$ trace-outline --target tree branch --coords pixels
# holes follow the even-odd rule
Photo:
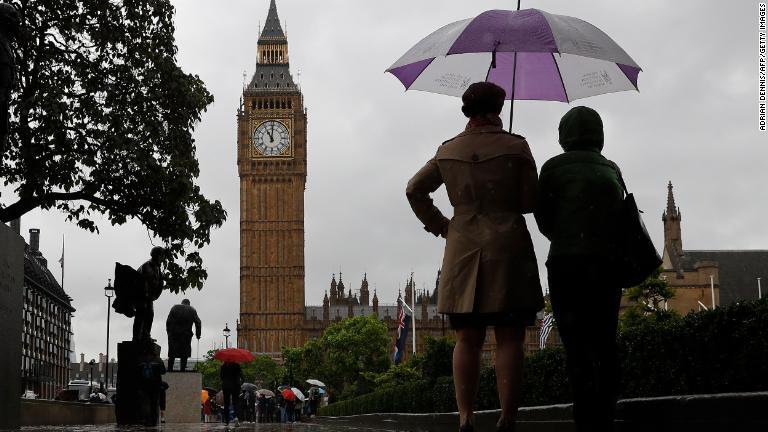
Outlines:
[[[5,223],[20,217],[32,210],[40,206],[51,205],[58,201],[68,201],[83,200],[108,208],[110,207],[110,201],[98,197],[82,190],[71,192],[50,192],[40,196],[35,196],[23,198],[8,206],[0,209],[0,222]]]

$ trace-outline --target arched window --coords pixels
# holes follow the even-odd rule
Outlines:
[[[288,100],[288,109],[292,109],[292,101],[290,100]]]
[[[260,99],[258,102],[258,109],[262,109],[262,102]]]
[[[278,89],[280,87],[280,83],[277,83],[276,86]]]
[[[270,100],[270,109],[274,109],[275,105],[274,107],[274,100]]]
[[[256,102],[257,101],[253,100],[251,102],[251,109],[255,109],[257,105],[256,106]]]

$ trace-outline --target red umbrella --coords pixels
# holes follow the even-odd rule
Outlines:
[[[236,363],[244,363],[252,361],[255,359],[255,356],[250,352],[244,349],[234,348],[228,348],[224,349],[221,349],[216,352],[214,356],[215,359],[225,362]]]
[[[296,400],[296,396],[289,386],[288,388],[283,389],[282,394],[282,395],[285,400],[289,400],[294,401]]]

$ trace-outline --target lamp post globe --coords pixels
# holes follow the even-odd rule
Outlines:
[[[109,372],[109,347],[110,325],[111,299],[114,295],[115,291],[111,283],[111,279],[108,279],[108,285],[104,289],[104,293],[107,298],[107,316],[106,339],[106,358],[105,362],[106,364],[105,375],[106,387],[108,392],[109,385],[108,381],[110,377]]]
[[[91,359],[88,364],[89,364],[90,368],[89,369],[89,397],[91,392],[93,392],[93,382],[92,378],[93,374],[93,367],[95,363],[95,359]]]
[[[225,327],[223,330],[223,335],[225,338],[225,348],[228,348],[228,339],[230,335],[231,331],[228,327],[228,323],[225,323]]]

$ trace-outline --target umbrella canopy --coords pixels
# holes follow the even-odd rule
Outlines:
[[[295,387],[291,387],[291,389],[297,398],[302,401],[302,402],[306,400],[306,396],[301,392],[301,390]]]
[[[293,401],[297,398],[294,392],[288,387],[287,387],[281,391],[281,393],[284,399]]]
[[[410,49],[387,70],[399,79],[405,88],[455,96],[461,96],[471,83],[483,81],[493,82],[505,89],[508,100],[543,100],[567,102],[599,94],[636,89],[640,67],[625,51],[600,29],[578,18],[552,14],[536,9],[525,9],[516,11],[500,10],[486,11],[475,17],[449,24],[430,34]]]
[[[274,397],[275,395],[275,393],[267,389],[261,389],[257,391],[259,392],[258,393],[262,394],[267,397]]]
[[[255,356],[250,352],[244,349],[234,348],[227,348],[225,349],[221,349],[217,351],[214,356],[215,359],[225,362],[238,363],[246,363],[254,360]]]
[[[311,385],[322,387],[325,387],[325,384],[322,382],[316,379],[308,379],[305,381]]]
[[[204,390],[208,392],[210,396],[213,396],[218,393],[218,390],[215,389],[210,387],[203,387],[203,391]]]
[[[243,383],[241,386],[241,390],[251,391],[255,391],[259,388],[254,384],[250,383]]]

